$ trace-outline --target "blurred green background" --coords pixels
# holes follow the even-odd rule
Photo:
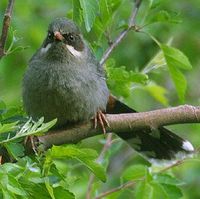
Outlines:
[[[13,39],[13,33],[16,41],[13,46],[19,49],[0,60],[0,99],[4,101],[8,107],[22,105],[21,90],[21,83],[24,71],[27,66],[28,61],[37,48],[39,48],[46,34],[48,24],[53,18],[63,16],[72,17],[72,1],[60,0],[55,1],[45,0],[41,1],[37,0],[27,0],[23,1],[15,1],[11,27],[7,47]],[[172,45],[184,52],[187,55],[193,66],[192,70],[185,73],[188,83],[188,87],[186,95],[185,104],[200,105],[200,89],[199,85],[200,73],[200,4],[199,0],[181,0],[183,1],[164,0],[158,1],[160,5],[159,9],[168,11],[175,15],[183,22],[179,23],[158,23],[145,27],[144,30],[149,32],[157,38],[160,42],[166,43],[169,39],[173,38]],[[116,66],[126,66],[127,70],[141,71],[159,50],[156,44],[146,34],[130,32],[120,45],[114,51],[111,56],[116,62]],[[184,185],[185,198],[200,198],[200,167],[199,162],[189,162],[174,169],[175,174],[189,184]],[[120,98],[138,111],[150,110],[163,107],[165,106],[160,103],[148,92],[144,89],[136,88],[129,96]],[[114,151],[112,159],[115,164],[111,163],[109,167],[112,171],[111,173],[116,175],[116,179],[112,179],[112,182],[107,182],[107,188],[116,183],[117,177],[126,165],[137,162],[143,162],[142,158],[138,157],[132,150],[128,150],[125,146],[127,157],[123,157],[125,153],[120,154],[116,153],[116,149],[111,149]],[[162,86],[167,90],[166,96],[170,106],[176,106],[180,104],[173,84],[168,73],[164,70],[160,70],[155,73],[149,74],[150,78]],[[200,146],[200,124],[190,124],[188,125],[176,125],[169,127],[173,130],[191,141],[196,148]],[[102,41],[101,49],[95,48],[97,35],[93,29],[89,34],[82,26],[82,30],[89,43],[94,47],[94,51],[99,59],[107,46],[105,37]],[[122,23],[128,19],[131,11],[130,0],[123,0],[118,10],[115,18],[116,22],[120,21]],[[140,25],[146,13],[148,2],[143,1],[137,20],[137,24]],[[102,144],[98,142],[99,137],[86,140],[85,144],[100,150]],[[0,29],[1,31],[3,17],[7,2],[6,0],[1,0],[0,5]],[[111,29],[111,35],[113,39],[120,29]],[[85,181],[79,188],[85,186]]]

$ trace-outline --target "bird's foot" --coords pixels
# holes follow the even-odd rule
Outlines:
[[[96,130],[98,123],[98,121],[103,131],[104,135],[106,134],[106,129],[105,128],[106,126],[110,127],[109,123],[104,113],[101,112],[103,111],[98,111],[95,116],[94,119],[94,127]]]
[[[33,153],[37,154],[37,148],[38,140],[36,140],[36,136],[27,136],[24,141],[24,145],[30,146],[28,147],[30,148],[35,152]]]

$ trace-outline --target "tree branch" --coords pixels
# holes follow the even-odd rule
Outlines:
[[[143,0],[135,0],[135,4],[132,11],[131,16],[129,20],[128,28],[124,30],[117,36],[115,40],[109,47],[105,52],[100,61],[100,65],[103,65],[108,58],[112,52],[119,44],[122,40],[127,34],[131,29],[135,28],[136,31],[138,29],[136,28],[135,27],[135,23],[139,8],[142,1]]]
[[[0,39],[0,59],[4,56],[6,55],[5,48],[6,41],[8,36],[8,32],[11,20],[12,11],[13,11],[14,0],[9,0],[8,3],[4,16],[3,22],[2,31]]]
[[[130,132],[137,129],[156,128],[163,126],[175,124],[188,123],[200,123],[200,106],[196,107],[188,105],[184,105],[176,107],[162,109],[146,112],[135,113],[123,114],[107,114],[106,116],[110,126],[106,128],[106,132],[113,132],[117,133]],[[47,134],[42,136],[38,136],[39,142],[43,144],[45,148],[49,148],[53,145],[59,145],[67,143],[76,143],[83,139],[97,135],[102,133],[101,127],[95,129],[92,122],[87,123],[78,125],[71,128],[60,130],[53,130]]]

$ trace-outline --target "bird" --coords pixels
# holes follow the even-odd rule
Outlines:
[[[92,119],[99,121],[101,125],[109,125],[106,120],[105,114],[135,113],[136,111],[119,100],[111,94],[106,83],[106,76],[104,68],[99,63],[84,38],[78,26],[71,20],[67,18],[56,18],[49,24],[47,34],[42,44],[32,57],[29,62],[23,78],[22,88],[23,104],[28,116],[36,120],[43,116],[46,122],[57,117],[57,123],[55,127],[57,129],[79,123],[88,121]],[[194,149],[190,142],[180,137],[164,127],[160,127],[157,129],[132,130],[132,132],[115,133],[140,154],[150,161],[169,161],[178,158],[182,158],[193,153]]]

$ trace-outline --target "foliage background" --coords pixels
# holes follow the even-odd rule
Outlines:
[[[12,29],[17,40],[14,44],[14,47],[26,48],[17,50],[0,61],[0,99],[7,103],[7,107],[22,106],[21,93],[21,81],[28,61],[37,48],[40,46],[46,34],[47,29],[47,25],[53,18],[63,16],[72,17],[73,10],[72,1],[60,0],[55,1],[43,0],[42,3],[38,0],[33,1],[28,0],[24,1],[15,1],[14,10],[12,20]],[[178,21],[183,21],[179,23],[170,23],[166,22],[156,23],[145,27],[144,30],[150,33],[163,43],[167,43],[173,37],[172,45],[184,52],[192,63],[194,69],[185,72],[188,83],[188,87],[184,103],[195,105],[200,105],[200,90],[199,86],[200,66],[200,60],[199,56],[200,48],[200,41],[199,37],[200,33],[200,5],[198,0],[193,0],[189,1],[185,0],[179,1],[165,0],[151,1],[158,4],[158,10],[167,10],[173,16],[172,19]],[[129,105],[139,111],[150,110],[167,106],[176,106],[181,103],[177,96],[176,90],[171,80],[168,72],[164,69],[160,69],[148,74],[150,79],[163,88],[158,90],[147,89],[148,85],[137,85],[129,92],[124,94],[122,89],[116,89],[116,86],[110,86],[114,93]],[[125,66],[127,70],[137,71],[142,71],[152,58],[159,51],[158,47],[150,37],[141,33],[131,32],[114,51],[111,56],[115,61],[115,67]],[[97,179],[95,186],[101,186],[100,190],[105,191],[120,184],[120,177],[124,170],[133,164],[149,164],[123,143],[118,141],[119,144],[113,145],[106,154],[105,161],[108,166],[108,181],[104,184],[100,185]],[[180,180],[185,183],[182,188],[184,194],[183,198],[199,198],[200,194],[199,186],[200,182],[199,170],[200,170],[199,162],[191,161],[187,162],[172,170]],[[116,2],[116,10],[111,21],[110,35],[113,39],[120,30],[119,26],[123,27],[124,23],[128,20],[133,5],[130,0],[117,1]],[[94,26],[91,32],[87,33],[83,24],[81,25],[86,38],[92,47],[99,61],[107,46],[107,41],[105,35],[98,42],[98,21],[95,21]],[[197,124],[193,125],[176,125],[169,128],[191,141],[195,147],[200,147],[200,142],[199,135],[200,125]],[[80,198],[83,197],[87,188],[88,174],[82,167],[71,172],[80,173],[81,178],[76,181],[76,185],[72,188]],[[90,146],[100,152],[102,145],[104,142],[102,135],[97,137],[88,139],[82,142],[82,146]],[[153,11],[148,12],[147,9],[150,1],[143,1],[137,20],[138,25],[143,24],[144,17],[147,13],[147,18],[153,16]],[[0,5],[0,21],[2,22],[4,12],[7,4],[7,0],[1,0]],[[12,31],[10,31],[8,45],[13,39]],[[158,95],[164,97],[159,101]],[[164,91],[165,96],[161,95]]]

